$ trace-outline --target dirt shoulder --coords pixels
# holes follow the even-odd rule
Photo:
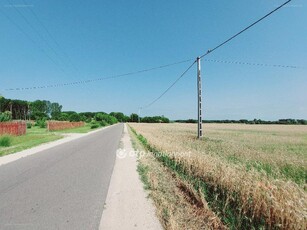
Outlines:
[[[155,215],[155,210],[153,205],[147,197],[148,196],[144,189],[137,172],[137,158],[135,154],[129,154],[134,152],[126,124],[125,127],[122,139],[122,148],[117,152],[117,156],[112,176],[104,209],[99,229],[110,229],[114,230],[119,229],[162,229],[158,219]]]

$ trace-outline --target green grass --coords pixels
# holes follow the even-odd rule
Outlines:
[[[148,166],[142,165],[144,164],[139,163],[137,166],[137,170],[144,185],[144,189],[146,189],[146,190],[151,188],[151,185],[148,179],[148,176],[147,175],[149,170]]]
[[[307,172],[306,168],[302,167],[300,167],[293,165],[288,164],[281,167],[281,172],[287,179],[292,180],[298,184],[302,185],[306,184],[307,180]]]
[[[37,127],[31,127],[33,128],[27,130],[27,134],[26,135],[18,136],[11,136],[11,146],[9,147],[0,147],[0,156],[2,156],[10,154],[24,150],[41,144],[44,143],[56,140],[62,138],[62,136],[53,133],[49,133],[44,129]]]
[[[63,134],[68,133],[86,133],[92,131],[90,123],[85,125],[86,126],[70,129],[61,130],[57,131],[49,132],[44,128],[42,128],[35,126],[34,125],[31,129],[27,129],[27,134],[25,135],[19,136],[6,136],[0,137],[0,157],[6,155],[18,152],[27,149],[37,146],[41,144],[57,140],[63,138]],[[1,140],[4,139],[8,139],[5,137],[9,137],[10,141],[9,145],[1,144]],[[7,143],[8,140],[3,141]]]
[[[0,146],[5,147],[9,147],[11,144],[11,137],[6,135],[1,137],[0,138]]]

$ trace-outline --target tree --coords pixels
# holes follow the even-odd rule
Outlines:
[[[3,108],[6,100],[1,94],[0,97],[0,114],[2,112],[2,108]]]
[[[11,121],[12,117],[12,116],[11,112],[7,111],[5,112],[0,112],[0,122],[4,122]]]
[[[47,106],[46,101],[37,100],[31,103],[30,102],[31,117],[32,119],[39,120],[43,119],[48,118],[48,110]]]
[[[69,121],[69,114],[68,114],[64,112],[62,112],[59,117],[58,120],[63,121]]]
[[[51,103],[51,118],[55,120],[58,120],[60,118],[61,114],[62,106],[58,103]]]
[[[132,122],[138,122],[139,118],[138,114],[132,113],[130,116],[130,117],[129,121]]]
[[[120,112],[111,112],[110,115],[114,117],[120,122],[125,122],[129,121],[129,117]]]
[[[0,112],[10,111],[12,114],[12,119],[26,119],[26,118],[28,114],[28,102],[23,100],[15,100],[7,99],[2,96],[0,96]]]
[[[142,122],[147,123],[168,123],[170,122],[169,119],[163,116],[154,116],[152,117],[145,117],[141,119]]]
[[[79,113],[82,117],[86,117],[85,118],[84,120],[88,122],[91,122],[93,118],[94,118],[96,113],[92,112],[81,112],[83,113]]]
[[[110,115],[101,113],[97,113],[95,116],[95,120],[99,122],[105,121],[106,123],[111,125],[116,123],[119,121],[116,118]]]
[[[81,116],[77,113],[76,112],[69,115],[69,121],[72,122],[77,122],[81,121]]]

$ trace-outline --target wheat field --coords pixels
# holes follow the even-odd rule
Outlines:
[[[195,193],[202,193],[207,201],[211,210],[216,213],[227,227],[231,228],[302,229],[307,229],[307,196],[306,192],[307,152],[307,126],[273,125],[218,124],[203,124],[204,137],[200,141],[196,137],[197,126],[193,124],[144,124],[130,123],[130,127],[141,137],[145,139],[145,143],[151,151],[165,153],[168,157],[160,158],[161,162],[166,161],[171,163],[164,163],[172,168],[179,175],[193,185],[191,189]]]

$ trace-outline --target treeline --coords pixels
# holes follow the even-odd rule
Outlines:
[[[147,116],[142,118],[139,120],[143,123],[170,123],[170,120],[167,118],[163,116],[157,116],[149,117]]]
[[[203,123],[230,123],[249,124],[277,124],[300,125],[307,125],[307,120],[301,119],[280,119],[276,121],[267,121],[259,119],[249,120],[245,119],[242,119],[238,120],[203,120]],[[198,121],[194,119],[188,119],[186,120],[177,120],[174,122],[183,123],[197,123]]]
[[[18,100],[8,99],[0,96],[0,122],[12,120],[34,120],[39,122],[39,126],[43,126],[46,120],[50,120],[67,121],[76,122],[83,121],[89,123],[99,123],[99,125],[104,125],[104,123],[111,124],[118,122],[136,122],[140,121],[146,123],[170,123],[169,119],[163,116],[144,117],[139,119],[139,116],[133,112],[129,117],[121,112],[113,112],[109,113],[101,112],[84,112],[78,113],[74,111],[62,111],[63,106],[56,102],[51,102],[47,100],[36,100],[32,102],[24,100]]]
[[[10,113],[11,119],[16,120],[37,120],[45,118],[46,119],[55,119],[59,117],[61,113],[62,107],[59,103],[47,101],[45,100],[37,100],[33,102],[22,100],[8,99],[1,96],[0,97],[0,113]]]

